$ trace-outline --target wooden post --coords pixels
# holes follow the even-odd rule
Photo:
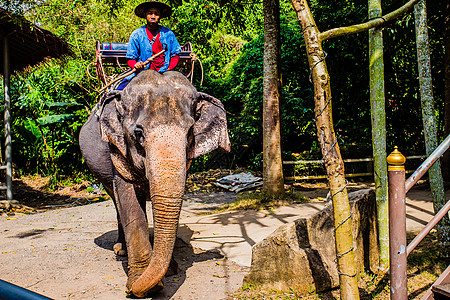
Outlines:
[[[399,152],[396,146],[394,150],[387,158],[388,166],[389,211],[389,236],[390,270],[390,300],[404,300],[408,299],[407,284],[407,257],[406,250],[407,246],[406,241],[406,212],[405,173],[405,169],[404,165],[406,158]]]
[[[5,151],[6,173],[6,200],[13,200],[12,187],[12,149],[11,126],[11,114],[10,107],[11,103],[10,96],[10,75],[9,52],[8,39],[7,34],[3,36],[3,49],[4,55],[3,60],[4,68],[3,72],[4,88],[4,97],[5,101],[4,106],[5,145]]]

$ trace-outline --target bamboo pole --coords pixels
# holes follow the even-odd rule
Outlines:
[[[350,299],[355,300],[359,299],[357,280],[358,273],[356,268],[354,252],[354,245],[351,221],[351,212],[346,185],[347,187],[347,183],[344,174],[344,165],[335,134],[332,117],[331,92],[330,79],[325,60],[325,54],[322,48],[322,41],[320,38],[320,33],[316,25],[306,0],[291,0],[292,4],[297,15],[298,20],[302,27],[311,74],[311,78],[314,85],[315,117],[317,130],[325,167],[327,171],[334,212],[336,259],[339,277],[341,300],[348,300]]]
[[[382,28],[374,28],[369,30],[369,58],[370,92],[371,115],[372,127],[372,142],[374,162],[374,176],[377,210],[379,249],[379,271],[384,272],[389,266],[389,238],[388,203],[388,185],[386,155],[386,122],[385,99],[385,82],[384,78],[383,43]],[[381,0],[369,0],[369,19],[374,19],[382,16]]]
[[[419,0],[410,0],[401,7],[394,11],[378,18],[376,18],[365,23],[353,25],[352,26],[335,28],[328,30],[324,32],[320,33],[320,39],[323,41],[328,39],[350,34],[353,34],[366,31],[373,28],[378,27],[384,24],[393,20],[402,15],[412,8]]]

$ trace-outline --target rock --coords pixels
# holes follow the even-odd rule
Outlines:
[[[254,283],[260,285],[267,290],[274,289],[288,292],[292,287],[297,293],[319,292],[328,290],[340,286],[336,261],[333,206],[328,204],[323,210],[308,218],[301,218],[295,221],[281,226],[265,239],[253,246],[251,269],[244,279],[244,283]],[[372,188],[358,191],[348,194],[352,211],[352,227],[355,243],[354,252],[358,270],[363,271],[368,268],[374,272],[378,271],[378,245],[375,194]]]

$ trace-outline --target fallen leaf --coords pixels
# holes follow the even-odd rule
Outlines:
[[[5,219],[10,220],[15,220],[18,218],[14,217],[8,217]]]

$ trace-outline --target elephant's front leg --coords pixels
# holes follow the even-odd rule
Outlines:
[[[152,249],[149,239],[149,235],[148,226],[145,209],[146,193],[145,188],[126,181],[121,176],[117,174],[114,179],[114,190],[118,211],[124,232],[128,256],[128,272],[127,291],[130,291],[132,285],[140,276],[144,272],[150,261]]]

